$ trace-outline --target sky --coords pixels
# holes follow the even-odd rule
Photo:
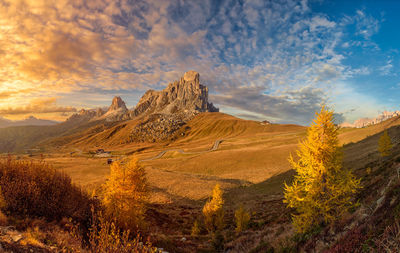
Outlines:
[[[0,0],[0,116],[9,119],[21,119],[31,115],[44,119],[63,120],[80,109],[108,106],[114,96],[120,96],[132,109],[146,90],[153,89],[160,90],[189,70],[195,70],[200,73],[200,82],[209,87],[209,99],[223,112],[247,119],[268,120],[277,123],[308,124],[323,103],[335,110],[337,120],[350,122],[362,117],[374,117],[385,110],[399,110],[400,80],[398,72],[400,63],[399,47],[400,43],[400,2],[393,0],[368,1],[276,0],[224,1],[140,0]]]

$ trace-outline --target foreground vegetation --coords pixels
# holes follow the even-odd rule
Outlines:
[[[54,169],[43,161],[17,161],[10,156],[6,159],[0,160],[0,179],[1,193],[0,202],[2,225],[12,225],[18,229],[25,230],[27,234],[24,244],[44,248],[50,245],[58,250],[62,250],[76,252],[80,251],[97,252],[157,252],[149,243],[142,244],[138,232],[130,234],[130,228],[120,225],[120,216],[103,215],[103,210],[108,210],[109,205],[89,196],[86,192],[71,183],[69,176]],[[51,234],[53,234],[52,241],[48,241]],[[62,234],[60,239],[55,234]],[[36,233],[30,233],[33,229]],[[65,241],[70,242],[65,245]]]

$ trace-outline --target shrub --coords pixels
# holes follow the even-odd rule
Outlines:
[[[390,155],[391,153],[392,145],[393,147],[390,136],[389,137],[388,133],[386,129],[383,134],[383,135],[380,136],[378,143],[378,150],[383,158]]]
[[[250,214],[244,209],[243,205],[239,205],[241,206],[235,211],[235,219],[236,227],[235,231],[239,233],[246,229],[247,229],[250,219]]]
[[[192,228],[191,233],[191,235],[195,237],[199,235],[200,233],[200,228],[199,223],[196,219],[195,221]]]
[[[398,219],[394,219],[396,220],[390,225],[386,227],[383,233],[379,238],[374,241],[377,247],[378,252],[400,252],[400,224]]]
[[[89,198],[86,193],[71,183],[69,176],[64,173],[57,171],[43,161],[38,162],[32,161],[17,161],[9,157],[0,161],[0,185],[6,205],[4,210],[8,213],[15,215],[43,218],[47,219],[48,221],[59,220],[64,217],[69,217],[78,222],[87,225],[90,220],[90,207],[97,202]]]
[[[222,191],[219,184],[217,184],[213,190],[212,194],[212,198],[208,201],[206,203],[203,208],[203,212],[205,225],[207,230],[211,233],[216,231],[221,230],[224,228],[224,214],[223,205],[224,201],[222,197]]]
[[[111,252],[126,253],[134,252],[141,253],[147,253],[158,252],[157,248],[153,247],[149,241],[145,244],[141,242],[141,239],[138,233],[136,237],[132,238],[129,230],[122,230],[117,227],[115,221],[111,221],[106,217],[103,216],[100,211],[97,215],[93,215],[93,219],[91,228],[89,230],[89,235],[88,233],[89,240],[88,251],[95,253]]]

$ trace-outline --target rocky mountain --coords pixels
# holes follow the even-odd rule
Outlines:
[[[218,108],[214,107],[213,104],[208,102],[208,88],[204,85],[200,84],[200,74],[194,71],[187,71],[179,80],[169,84],[164,90],[160,91],[149,90],[144,94],[135,108],[132,112],[132,116],[148,115],[153,113],[168,114],[184,114],[189,117],[200,112],[219,112]]]
[[[128,120],[138,120],[138,124],[132,128],[129,138],[129,142],[151,142],[168,139],[182,126],[196,115],[202,112],[219,112],[218,108],[208,101],[208,87],[200,83],[200,76],[198,72],[192,71],[188,71],[178,80],[168,84],[166,88],[160,91],[148,90],[141,98],[136,106],[129,110],[123,100],[119,96],[114,97],[110,106],[107,111],[100,109],[93,109],[87,110],[83,109],[69,118],[67,121],[80,123],[88,121],[105,121],[110,123]]]
[[[346,122],[343,123],[339,126],[344,127],[351,127],[360,128],[365,127],[371,125],[377,124],[389,119],[400,115],[400,111],[388,112],[390,111],[385,111],[383,112],[375,118],[361,118],[355,121],[354,122],[353,124]]]
[[[143,118],[140,124],[132,129],[129,139],[132,142],[139,142],[148,141],[153,142],[167,139],[174,135],[182,126],[196,115],[202,112],[219,112],[218,108],[208,101],[208,88],[204,85],[200,84],[200,74],[194,71],[188,71],[179,80],[169,84],[164,90],[160,91],[149,90],[144,94],[135,108],[130,113],[130,118]]]
[[[10,127],[19,126],[41,126],[54,125],[60,123],[56,121],[55,121],[40,119],[37,118],[33,116],[29,116],[28,118],[22,120],[18,120],[14,121],[10,120],[0,117],[0,128]]]
[[[109,108],[104,114],[99,117],[99,119],[104,119],[107,121],[117,121],[122,120],[129,119],[128,109],[126,106],[125,102],[119,96],[115,96],[112,101],[112,103]]]

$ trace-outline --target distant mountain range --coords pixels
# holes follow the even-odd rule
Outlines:
[[[394,117],[396,117],[400,115],[400,111],[388,112],[390,111],[385,111],[377,117],[375,118],[361,118],[355,121],[354,122],[353,124],[346,122],[343,123],[339,126],[343,127],[347,127],[360,128],[368,126],[377,124]]]
[[[54,125],[59,123],[61,122],[53,121],[49,120],[39,119],[33,116],[29,116],[28,118],[21,120],[14,120],[16,121],[5,119],[7,118],[0,117],[0,128],[10,127],[21,126],[43,126]]]

